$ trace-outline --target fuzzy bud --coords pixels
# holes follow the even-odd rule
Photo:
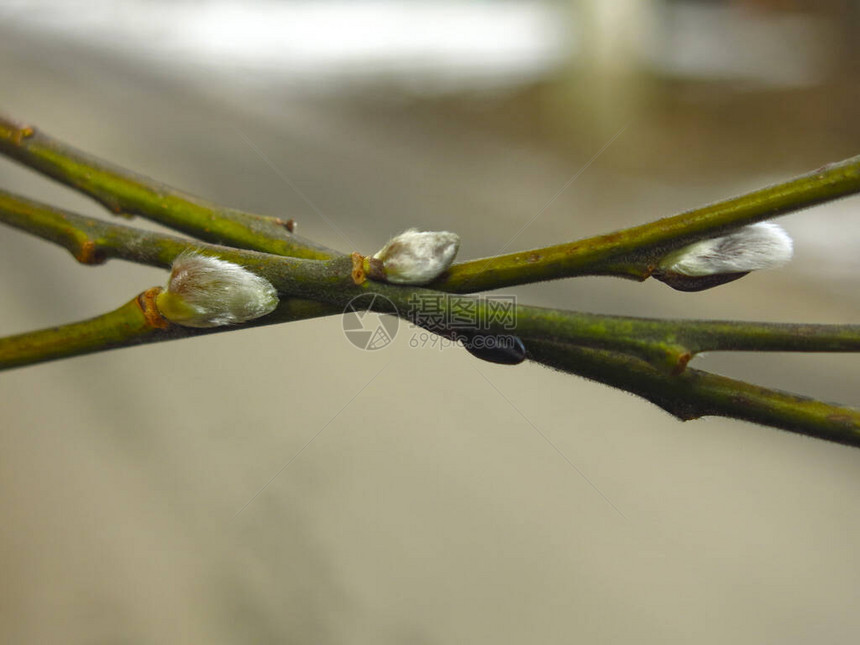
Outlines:
[[[431,282],[447,270],[452,263],[458,251],[460,239],[457,234],[449,232],[420,232],[411,228],[390,240],[370,261],[371,268],[370,275],[398,284],[422,285]]]
[[[653,276],[674,288],[683,291],[697,291],[707,289],[742,277],[751,271],[781,267],[789,262],[793,254],[793,243],[789,235],[777,225],[767,221],[746,226],[723,236],[699,241],[672,252],[662,259]]]
[[[274,310],[279,301],[275,288],[265,279],[234,263],[192,252],[183,252],[174,261],[166,289],[156,297],[156,304],[161,314],[171,322],[188,327],[205,328],[242,323],[265,315]]]

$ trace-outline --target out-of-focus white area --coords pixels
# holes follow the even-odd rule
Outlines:
[[[683,424],[633,396],[529,364],[507,368],[480,362],[461,350],[410,344],[415,332],[402,324],[392,345],[372,353],[351,346],[337,317],[109,352],[0,373],[0,642],[562,643],[852,643],[860,632],[857,533],[858,451],[740,422],[711,418]],[[250,2],[0,2],[0,110],[91,153],[218,203],[299,220],[299,233],[344,251],[375,252],[392,234],[412,226],[460,233],[461,260],[541,246],[638,224],[779,181],[859,152],[856,10],[836,2],[686,2],[589,0],[576,2]],[[646,316],[858,323],[858,197],[779,218],[796,242],[790,265],[695,295],[609,278],[567,280],[506,290],[531,304]],[[0,226],[0,335],[21,332],[106,312],[166,278],[165,272],[114,261],[100,267],[80,267],[60,248]],[[856,355],[713,354],[695,359],[694,366],[828,400],[860,405]],[[97,204],[10,162],[0,159],[0,188],[93,216],[110,218]]]
[[[250,81],[287,83],[305,92],[338,92],[346,85],[381,79],[396,79],[418,92],[463,90],[510,85],[540,76],[575,44],[556,19],[556,12],[542,2],[394,2],[381,0],[369,2],[328,1],[324,2],[135,2],[120,4],[109,1],[50,3],[40,10],[38,2],[11,2],[0,14],[26,28],[55,33],[83,42],[96,41],[120,53],[158,65],[169,63],[173,71],[205,68],[209,73],[247,74]]]
[[[584,56],[611,69],[648,64],[663,74],[699,79],[735,79],[760,85],[787,86],[816,84],[830,68],[829,43],[835,28],[827,19],[807,13],[773,15],[730,4],[633,0],[595,1],[564,4],[533,1],[484,2],[440,1],[297,2],[216,0],[200,2],[154,0],[146,2],[7,0],[0,8],[0,15],[20,28],[58,34],[82,42],[97,42],[120,53],[161,65],[168,62],[173,71],[194,68],[221,73],[247,73],[251,81],[273,76],[304,91],[329,92],[366,80],[393,79],[418,92],[488,89],[533,80],[573,58]]]

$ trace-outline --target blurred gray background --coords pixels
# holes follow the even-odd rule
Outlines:
[[[0,641],[11,643],[567,643],[572,642],[845,643],[860,636],[860,556],[857,548],[860,451],[740,422],[709,419],[683,424],[631,395],[533,365],[504,367],[478,362],[460,349],[411,348],[407,326],[386,349],[367,353],[349,345],[336,317],[94,355],[0,373]],[[801,173],[860,152],[860,21],[856,2],[595,0],[559,2],[5,2],[0,2],[0,110],[101,157],[226,205],[297,219],[302,234],[344,251],[374,252],[394,233],[411,226],[460,232],[462,260],[495,254],[538,212],[508,250],[531,248],[642,223]],[[850,199],[780,219],[796,240],[796,258],[789,267],[698,294],[677,293],[658,283],[581,278],[508,290],[524,302],[627,315],[860,323],[858,201]],[[11,334],[97,315],[164,281],[164,272],[114,261],[97,268],[76,265],[66,252],[8,228],[0,231],[0,333]],[[700,357],[696,365],[775,387],[860,406],[856,356],[739,355]],[[86,199],[2,159],[1,187],[91,215],[110,217]]]

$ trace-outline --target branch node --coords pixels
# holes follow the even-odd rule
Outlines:
[[[85,240],[80,246],[74,256],[76,260],[82,264],[91,265],[97,265],[104,264],[107,258],[103,250],[101,250],[95,242],[91,240]]]
[[[688,364],[693,357],[693,353],[688,351],[681,354],[676,357],[676,363],[674,368],[671,375],[676,376],[682,374],[685,370]]]
[[[21,124],[11,121],[7,121],[6,124],[12,127],[11,140],[15,146],[20,146],[23,140],[33,137],[35,135],[36,131],[34,127],[30,125]]]
[[[291,218],[285,220],[278,218],[274,218],[274,221],[277,225],[282,227],[290,233],[294,233],[297,227],[297,223],[295,219]]]
[[[364,269],[364,256],[357,252],[353,252],[351,256],[352,260],[352,271],[351,275],[354,283],[357,285],[361,285],[368,279]]]
[[[35,129],[30,126],[26,126],[17,131],[15,137],[15,141],[16,145],[20,145],[23,140],[32,137],[35,133]]]
[[[161,315],[156,305],[156,298],[162,291],[162,287],[154,287],[145,291],[138,296],[137,301],[138,305],[143,313],[147,324],[151,327],[161,329],[166,329],[170,327],[171,323]]]

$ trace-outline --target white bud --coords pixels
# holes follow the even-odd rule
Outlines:
[[[265,279],[234,263],[192,252],[184,252],[174,260],[167,288],[156,297],[156,304],[161,314],[169,321],[183,326],[203,328],[242,323],[265,315],[274,310],[278,303],[278,297],[275,288]]]
[[[372,258],[382,263],[382,271],[374,271],[389,282],[401,284],[421,285],[429,283],[446,271],[452,263],[458,251],[460,239],[457,234],[449,232],[420,232],[414,229],[410,229],[393,238],[378,252]]]
[[[791,237],[779,226],[770,222],[761,222],[743,227],[724,236],[699,241],[670,253],[662,259],[654,276],[676,288],[689,291],[704,289],[736,279],[754,270],[777,268],[789,262],[793,254],[793,243]]]

